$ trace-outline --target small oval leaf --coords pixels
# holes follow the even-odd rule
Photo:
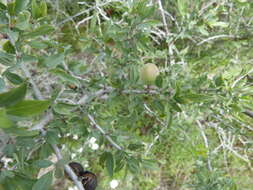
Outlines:
[[[41,177],[33,186],[32,190],[48,190],[50,187],[52,183],[52,172],[50,172],[46,174]]]
[[[107,152],[106,155],[106,167],[108,172],[111,177],[113,176],[114,164],[114,160],[113,155],[109,152]]]
[[[25,96],[27,87],[27,84],[25,83],[16,88],[14,88],[7,92],[3,93],[0,94],[0,107],[10,106],[15,104],[22,100]]]
[[[34,162],[34,165],[39,168],[46,168],[52,165],[53,163],[51,161],[47,160],[38,160]]]
[[[6,114],[5,110],[4,109],[0,109],[0,128],[8,128],[12,126],[13,126],[13,122],[10,120]]]
[[[24,80],[18,75],[14,73],[7,71],[3,73],[5,74],[4,75],[12,84],[19,85],[22,83],[23,83]]]
[[[7,114],[14,116],[22,117],[26,117],[33,116],[40,114],[46,110],[49,106],[50,105],[50,101],[34,100],[24,100],[18,103],[13,106],[7,108]]]

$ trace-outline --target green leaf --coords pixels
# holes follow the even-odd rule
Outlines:
[[[115,155],[115,167],[114,172],[118,172],[124,167],[126,162],[125,163],[125,158],[126,154],[122,151],[117,151]]]
[[[59,139],[58,134],[56,131],[48,131],[45,138],[47,140],[45,141],[51,144],[58,144]]]
[[[161,113],[164,113],[165,108],[164,104],[165,106],[165,102],[161,101],[163,100],[157,99],[153,101],[153,105],[152,105],[155,109]]]
[[[140,0],[138,1],[134,1],[134,3],[135,3],[133,8],[134,14],[138,14],[138,16],[142,19],[144,19],[154,14],[155,8],[154,6],[147,6],[147,0]]]
[[[34,131],[36,130],[32,131],[29,131],[25,128],[12,127],[10,128],[4,129],[4,131],[6,134],[10,134],[14,136],[25,136],[23,137],[34,136],[39,135],[39,131]]]
[[[59,179],[60,178],[64,177],[64,168],[62,167],[56,167],[54,175],[54,177]]]
[[[214,79],[215,85],[218,87],[222,86],[224,83],[222,76],[223,75],[217,75],[219,76],[215,76]]]
[[[142,160],[142,163],[141,163],[144,168],[154,170],[155,169],[159,169],[159,168],[155,160]]]
[[[182,104],[187,104],[188,103],[186,99],[183,98],[185,97],[180,96],[177,92],[173,98],[177,103]]]
[[[39,18],[40,14],[39,6],[38,5],[36,1],[37,0],[32,0],[31,5],[31,7],[32,17],[36,19],[37,18]]]
[[[50,172],[44,175],[33,185],[32,190],[49,190],[52,183],[52,181],[53,177],[52,172]]]
[[[3,25],[7,25],[8,24],[8,20],[9,20],[7,16],[6,11],[0,11],[0,28],[2,24]]]
[[[179,106],[175,101],[170,101],[169,104],[173,110],[178,112],[182,112],[182,110]]]
[[[40,41],[35,40],[37,41],[31,41],[27,42],[29,46],[30,45],[32,48],[39,49],[44,49],[48,47],[49,46],[45,43]]]
[[[133,158],[129,158],[127,161],[127,166],[131,173],[136,174],[138,172],[139,168],[139,161],[137,159]]]
[[[34,162],[34,165],[39,168],[46,168],[54,164],[50,161],[48,160],[38,160]]]
[[[42,145],[40,150],[39,155],[40,159],[47,159],[53,152],[53,150],[50,144],[46,143]]]
[[[4,148],[3,153],[8,157],[12,157],[13,155],[16,150],[16,145],[12,144],[7,144]]]
[[[47,5],[45,0],[43,0],[42,2],[41,0],[40,7],[40,13],[42,17],[48,16],[47,15]]]
[[[106,167],[108,172],[111,177],[113,176],[114,164],[114,159],[112,153],[108,152],[106,154]]]
[[[23,12],[18,15],[18,16],[16,24],[16,28],[20,29],[21,30],[25,30],[29,29],[30,24],[29,26],[30,15],[31,16],[30,12],[26,11]]]
[[[160,75],[157,76],[159,77],[156,77],[155,83],[157,87],[162,88],[163,82],[163,77]]]
[[[116,163],[116,168],[115,166],[114,172],[118,172],[125,166],[125,162],[121,161],[120,161]]]
[[[8,12],[11,16],[13,16],[15,15],[15,2],[10,2],[10,4],[9,2],[7,6]]]
[[[68,163],[69,162],[63,159],[59,160],[58,161],[55,165],[55,168],[54,177],[59,178],[65,177],[64,176],[64,165]]]
[[[32,187],[35,181],[34,179],[31,179],[25,176],[26,175],[22,175],[19,173],[13,173],[13,174],[7,177],[6,175],[6,178],[1,184],[3,185],[3,189],[0,188],[2,190],[17,190],[32,189]],[[5,175],[7,174],[3,174]]]
[[[187,0],[177,0],[177,2],[179,13],[183,16],[185,16],[187,14],[188,2]]]
[[[74,84],[74,85],[79,87],[80,85],[79,86],[79,81],[75,78],[73,77],[69,74],[63,70],[61,69],[54,69],[49,72],[51,72],[58,76],[62,81],[72,83],[70,84]]]
[[[208,95],[202,94],[198,94],[188,93],[190,94],[186,94],[182,97],[184,98],[188,101],[195,102],[195,103],[208,101],[209,99],[210,101],[212,97]]]
[[[7,108],[7,114],[14,116],[22,117],[26,117],[38,115],[45,111],[49,106],[50,105],[50,101],[36,100],[24,100],[18,103],[13,106]]]
[[[5,42],[2,47],[4,51],[5,50],[7,53],[14,54],[15,54],[15,48],[14,47],[9,40]]]
[[[22,175],[19,174],[14,177],[16,178],[13,178],[13,183],[15,183],[17,187],[16,189],[20,190],[31,189],[32,189],[32,187],[36,181],[37,180],[32,179]]]
[[[25,83],[16,88],[14,88],[7,92],[3,93],[0,94],[0,107],[9,106],[13,105],[17,103],[22,100],[25,96],[26,94],[27,84]]]
[[[5,88],[5,83],[4,79],[0,78],[0,92],[2,92]]]
[[[17,14],[22,11],[25,10],[30,0],[16,0],[15,3],[15,10],[16,14]]]
[[[6,65],[9,66],[14,64],[15,62],[15,56],[12,54],[6,53],[2,51],[0,51],[0,64]]]
[[[1,10],[6,10],[7,9],[6,5],[0,2],[0,10],[3,9]]]
[[[35,29],[34,31],[30,32],[26,32],[23,37],[26,38],[32,38],[44,35],[48,35],[55,30],[53,26],[45,24],[46,25],[43,25]]]
[[[13,126],[13,122],[9,119],[6,113],[5,109],[0,109],[0,128],[8,128],[12,126]]]
[[[212,21],[208,22],[209,26],[212,27],[216,27],[227,28],[229,25],[229,23],[217,21],[213,20],[215,21]]]
[[[44,64],[50,68],[54,68],[58,65],[62,63],[64,60],[64,54],[62,53],[58,54],[55,54],[48,57],[43,60],[42,63]]]
[[[106,160],[107,154],[107,152],[104,152],[100,157],[99,159],[99,163],[103,168]]]
[[[57,103],[53,108],[55,112],[56,112],[63,115],[70,115],[74,112],[73,111],[76,107],[76,105],[69,104],[63,103]]]
[[[144,147],[144,145],[142,144],[129,144],[128,149],[134,151],[138,150],[139,149],[143,149]]]
[[[2,170],[0,174],[0,178],[1,180],[0,181],[5,178],[7,177],[11,178],[15,176],[16,175],[12,172],[14,171],[6,170]]]
[[[136,83],[138,81],[139,75],[138,69],[134,66],[133,66],[129,68],[129,78],[131,82]]]
[[[17,42],[19,38],[19,32],[17,31],[11,30],[9,29],[5,32],[7,33],[11,43],[12,43],[13,46],[15,46],[15,42]]]
[[[20,76],[14,73],[12,73],[7,70],[3,75],[13,84],[18,85],[22,84],[24,81]]]
[[[36,19],[38,18],[47,16],[47,4],[45,0],[41,1],[39,5],[36,1],[37,0],[32,0],[31,6],[32,8],[32,17]]]

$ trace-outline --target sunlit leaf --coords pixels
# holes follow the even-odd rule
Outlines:
[[[0,107],[6,106],[10,106],[15,104],[20,101],[24,98],[26,94],[27,84],[25,83],[20,86],[16,88],[14,88],[7,92],[3,93],[0,94]]]
[[[8,128],[12,126],[13,126],[13,122],[9,119],[6,113],[5,109],[0,109],[0,128]]]
[[[15,3],[15,10],[16,14],[17,14],[25,9],[26,9],[27,6],[30,0],[16,0]]]
[[[30,32],[26,32],[23,37],[26,38],[32,38],[40,36],[47,35],[54,31],[55,30],[53,26],[45,24],[46,25],[43,25],[39,27],[37,27],[34,31]]]
[[[45,111],[49,106],[50,105],[50,101],[34,100],[24,100],[20,102],[19,102],[16,104],[7,108],[7,114],[20,117],[26,117],[38,115]]]

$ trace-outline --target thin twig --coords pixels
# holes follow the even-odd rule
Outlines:
[[[99,6],[100,7],[107,5],[114,2],[122,2],[118,0],[110,0],[112,1],[108,1],[104,3],[100,4],[94,6],[84,10],[72,16],[71,16],[64,20],[58,23],[57,26],[63,25],[64,24],[69,21],[75,19],[73,18],[79,17],[79,16],[89,12],[95,9]]]
[[[247,155],[242,155],[237,152],[233,147],[233,145],[235,137],[233,135],[229,134],[227,135],[223,129],[217,126],[212,126],[215,128],[219,138],[222,146],[224,150],[224,156],[225,158],[226,151],[228,151],[232,153],[237,157],[248,163],[249,167],[251,165],[250,162],[250,161]],[[227,160],[226,159],[226,158],[223,159]]]
[[[92,16],[87,17],[78,22],[75,27],[78,29],[80,25],[93,18],[93,14]]]
[[[78,179],[78,178],[71,168],[70,168],[68,164],[67,164],[63,166],[65,167],[64,168],[67,173],[71,178],[72,179],[79,190],[84,190],[84,188],[82,184]],[[63,158],[59,149],[55,144],[52,144],[52,147],[56,155],[58,160],[62,160]]]
[[[164,27],[166,32],[166,35],[169,36],[169,31],[168,26],[166,20],[165,14],[162,4],[161,0],[157,0],[161,14],[163,22]]]
[[[110,87],[106,87],[108,88],[101,89],[96,92],[89,95],[85,95],[76,103],[79,104],[85,104],[90,100],[91,100],[96,97],[99,97],[105,94],[106,93],[108,93],[112,91],[114,89]]]
[[[159,7],[160,12],[162,17],[163,24],[165,29],[166,35],[166,42],[167,40],[167,39],[170,35],[169,28],[168,30],[168,25],[166,19],[165,14],[161,0],[157,0]],[[170,57],[170,63],[173,65],[175,62],[173,47],[173,41],[172,43],[168,42],[167,41],[168,54]],[[168,62],[168,57],[166,57],[166,65]]]
[[[210,41],[215,40],[222,38],[238,38],[236,36],[232,35],[220,34],[222,35],[219,35],[213,36],[203,40],[204,41],[202,41],[198,43],[197,42],[197,46],[199,46],[205,43]]]
[[[123,148],[116,143],[116,142],[112,140],[112,138],[108,135],[107,134],[96,122],[93,117],[89,114],[88,113],[88,118],[89,118],[93,126],[100,131],[103,135],[115,148],[119,150],[123,150]]]
[[[206,9],[207,9],[214,4],[217,0],[214,0],[209,2],[204,6],[203,6],[199,12],[199,17],[204,13]]]
[[[107,94],[112,92],[113,91],[118,89],[108,86],[107,87],[103,87],[103,89],[101,89],[95,92],[88,95],[86,94],[82,97],[80,99],[77,103],[77,104],[81,105],[85,104],[93,99],[97,97],[100,97]],[[151,95],[159,94],[159,91],[157,90],[145,90],[129,89],[124,89],[126,90],[119,91],[119,93],[126,94],[153,94]]]
[[[235,80],[231,86],[231,88],[234,88],[238,82],[246,77],[253,72],[253,69],[250,70],[250,71],[245,74],[241,76],[236,80]]]
[[[253,118],[253,111],[249,110],[245,110],[243,113],[248,116],[252,118]]]

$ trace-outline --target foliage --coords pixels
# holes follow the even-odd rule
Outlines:
[[[119,189],[134,189],[231,190],[241,189],[248,190],[252,189],[252,130],[253,105],[252,100],[252,25],[253,3],[246,0],[215,1],[195,0],[160,1],[144,0],[95,0],[83,1],[71,0],[14,0],[10,1],[0,0],[0,135],[4,137],[0,142],[0,157],[3,161],[10,157],[11,161],[0,170],[0,189],[67,189],[71,183],[59,185],[58,181],[63,181],[63,165],[72,160],[78,161],[99,176],[99,189],[110,189],[108,185],[112,179],[120,180]],[[146,85],[141,81],[139,71],[147,63],[155,64],[161,71],[154,84]],[[60,149],[63,159],[57,161],[52,158],[55,153],[55,144]],[[196,165],[200,161],[202,166]]]

